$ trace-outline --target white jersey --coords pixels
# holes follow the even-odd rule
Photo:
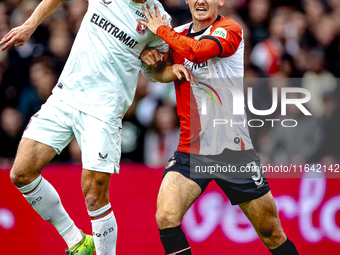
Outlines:
[[[164,33],[169,37],[163,36],[162,31],[158,34],[169,43],[171,47],[170,52],[171,57],[175,63],[185,65],[198,78],[198,84],[191,84],[184,80],[180,81],[176,79],[175,83],[177,106],[177,110],[181,125],[181,132],[178,150],[183,152],[204,155],[217,155],[222,153],[225,148],[236,151],[253,149],[247,123],[247,118],[243,108],[239,111],[235,112],[237,99],[243,103],[244,46],[243,33],[241,26],[230,18],[218,16],[215,22],[207,28],[198,32],[192,32],[193,23],[186,24],[175,29],[175,31],[186,37],[190,37],[198,41],[205,39],[210,40],[212,45],[219,48],[221,54],[217,57],[213,57],[202,63],[194,63],[187,59],[181,48],[181,41],[176,37],[174,32],[170,32],[164,29]],[[188,56],[191,50],[187,50]],[[171,43],[173,39],[175,46]]]
[[[164,10],[161,4],[156,0],[148,0],[145,4],[136,3],[130,0],[89,0],[88,9],[84,17],[67,62],[57,84],[52,93],[71,106],[108,123],[121,127],[121,121],[134,98],[141,62],[139,56],[145,47],[152,47],[164,53],[168,51],[168,45],[144,26],[139,24],[136,19],[145,19],[142,9],[148,3],[153,7],[156,3],[162,14],[166,14],[170,23],[170,17]]]

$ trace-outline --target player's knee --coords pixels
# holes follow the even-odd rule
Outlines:
[[[106,205],[109,203],[109,199],[107,194],[105,193],[98,192],[95,192],[91,193],[87,193],[85,196],[85,200],[87,208],[89,211],[93,211],[97,210]]]
[[[108,193],[110,175],[100,173],[94,171],[84,170],[82,178],[82,188],[85,199],[86,204],[89,211],[94,211],[99,209],[109,203],[109,191]]]
[[[180,215],[179,215],[174,212],[168,211],[169,210],[158,209],[156,213],[156,220],[159,228],[162,229],[179,226],[178,225],[181,223],[181,219]]]
[[[100,197],[99,199],[98,195],[92,194],[86,194],[85,197],[86,204],[88,209],[91,208],[96,208],[100,201]]]
[[[279,236],[280,236],[282,231],[282,226],[281,228],[280,223],[278,217],[271,217],[269,215],[266,221],[262,221],[261,224],[259,224],[257,229],[258,231],[263,237],[268,238]]]
[[[275,229],[275,227],[273,226],[263,226],[259,228],[259,232],[261,235],[262,236],[265,238],[270,238],[274,235]]]
[[[259,228],[259,230],[258,230],[261,236],[261,238],[265,245],[268,247],[276,246],[277,245],[283,243],[286,238],[284,233],[281,227],[279,226],[266,226]]]
[[[12,182],[15,186],[19,188],[29,184],[31,181],[28,175],[23,171],[18,170],[14,165],[10,172],[10,178]]]

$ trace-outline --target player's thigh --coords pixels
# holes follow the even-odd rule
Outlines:
[[[41,143],[47,145],[51,147],[59,154],[69,143],[74,137],[72,128],[71,123],[73,116],[77,110],[71,107],[58,98],[56,96],[52,95],[36,114],[32,116],[30,121],[25,130],[23,134],[23,138],[27,138]]]
[[[120,127],[115,126],[105,122],[85,113],[79,112],[79,114],[73,119],[74,133],[82,152],[82,160],[83,168],[86,169],[104,173],[119,173],[119,165],[121,153],[121,136],[122,132]]]
[[[209,163],[213,165],[217,164],[227,166],[227,169],[235,169],[230,171],[222,172],[214,174],[215,180],[217,184],[223,191],[229,199],[232,205],[238,205],[261,197],[270,191],[270,188],[263,171],[261,167],[260,159],[254,150],[236,151],[225,150],[222,154],[217,157],[222,157],[222,160],[218,159],[217,163]]]
[[[256,199],[240,204],[239,205],[242,210],[251,222],[262,240],[262,238],[270,237],[274,234],[277,235],[283,234],[283,233],[278,216],[275,202],[270,191],[264,195]]]
[[[53,158],[56,154],[56,151],[51,147],[45,144],[29,139],[23,138],[20,143],[18,149],[17,154],[10,174],[12,180],[16,186],[21,187],[26,185],[30,183],[36,179],[41,173],[45,165],[47,165]]]
[[[83,169],[82,174],[81,182],[83,193],[85,197],[86,203],[89,210],[92,211],[99,209],[109,203],[109,186],[111,174],[103,172],[99,172],[91,170]]]
[[[11,174],[11,178],[17,179],[15,181],[19,186],[27,184],[34,180],[41,172],[44,166],[51,161],[56,154],[61,152],[67,145],[73,137],[73,132],[71,128],[68,124],[71,114],[74,109],[55,97],[51,96],[36,114],[32,117],[23,134],[23,138],[20,143],[16,157]]]
[[[157,210],[158,218],[167,217],[174,217],[178,220],[181,221],[185,213],[196,199],[200,196],[201,192],[201,187],[197,183],[178,172],[174,171],[168,171],[164,177],[160,188],[157,200]]]

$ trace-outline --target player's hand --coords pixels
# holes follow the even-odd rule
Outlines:
[[[186,68],[185,66],[178,64],[174,64],[172,67],[173,71],[173,75],[174,73],[180,81],[184,76],[188,82],[192,83],[197,84],[198,81],[196,76],[193,75],[191,71]]]
[[[147,22],[143,20],[137,19],[138,22],[143,25],[147,27],[148,27],[149,30],[155,34],[156,34],[158,27],[162,26],[163,25],[169,26],[166,16],[167,15],[163,15],[163,18],[156,4],[155,7],[156,14],[154,13],[149,4],[147,4],[147,6],[148,12],[143,6],[142,10],[143,9],[144,14],[148,21],[149,22]]]
[[[21,46],[26,43],[34,31],[34,29],[24,24],[20,26],[15,28],[14,28],[2,38],[0,42],[0,46],[2,45],[4,46],[0,49],[3,51],[12,45],[15,47]]]
[[[164,58],[164,56],[163,54],[158,52],[158,50],[151,48],[146,48],[148,49],[144,49],[140,56],[141,60],[149,66],[152,66],[156,68],[160,62],[162,62]]]

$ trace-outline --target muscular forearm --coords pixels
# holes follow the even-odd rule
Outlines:
[[[42,22],[53,14],[59,9],[61,5],[68,0],[43,0],[37,7],[31,16],[27,19],[23,25],[14,28],[10,31],[0,40],[0,45],[3,45],[0,51],[4,51],[12,45],[15,47],[23,46],[29,39],[35,30]]]
[[[45,20],[49,17],[53,15],[64,3],[68,1],[69,0],[43,0],[37,7],[30,17],[28,18],[24,24],[24,26],[30,27],[33,31]]]
[[[156,81],[163,83],[171,82],[177,79],[177,77],[173,72],[172,65],[170,61],[169,60],[169,54],[167,53],[161,56],[158,54],[160,54],[157,50],[150,48],[144,50],[141,54],[141,58],[143,62],[142,67],[142,71],[144,75],[149,81],[154,82],[158,82]]]
[[[166,83],[174,81],[177,79],[181,80],[184,76],[187,81],[191,81],[195,83],[197,78],[184,66],[180,64],[172,64],[169,59],[169,53],[164,54],[162,62],[155,60],[159,58],[157,54],[159,54],[157,50],[151,49],[146,49],[141,53],[141,58],[143,62],[142,65],[142,70],[143,74],[149,81],[153,82],[157,82]]]
[[[165,63],[161,65],[156,68],[152,66],[148,66],[145,64],[143,64],[142,69],[143,74],[149,81],[154,82],[168,83],[176,80],[177,79],[181,80],[184,76],[185,77],[187,81],[195,81],[195,78],[190,71],[187,70],[184,66],[180,65],[177,64],[173,65],[169,62],[165,62]]]
[[[166,83],[174,81],[178,78],[177,77],[173,72],[172,66],[170,62],[168,62],[161,70],[153,68],[153,74],[154,76],[159,82]]]

